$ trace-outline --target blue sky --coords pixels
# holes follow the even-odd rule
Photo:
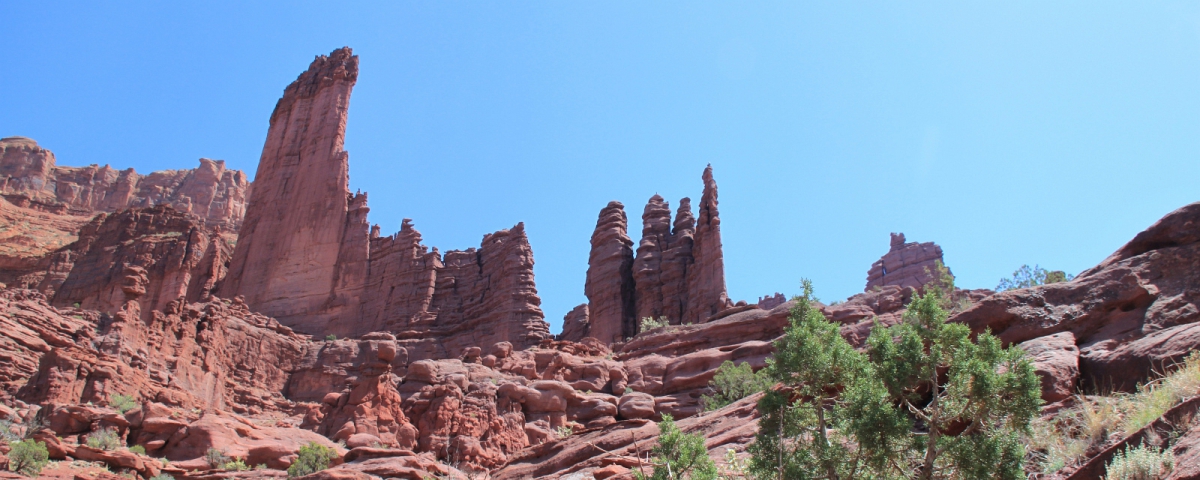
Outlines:
[[[351,188],[370,192],[371,218],[388,235],[411,217],[429,245],[445,249],[476,247],[484,234],[524,221],[533,244],[539,293],[554,332],[570,307],[582,302],[589,239],[599,211],[610,199],[625,202],[637,241],[643,204],[651,195],[700,197],[702,169],[711,162],[718,178],[729,295],[750,301],[771,292],[797,293],[800,277],[813,278],[820,298],[834,301],[862,291],[869,265],[888,249],[888,232],[903,231],[911,241],[937,241],[962,287],[990,287],[1025,263],[1077,272],[1097,263],[1161,216],[1200,197],[1200,6],[1181,2],[777,2],[307,2],[155,2],[137,3],[3,2],[0,40],[5,56],[0,82],[0,136],[25,135],[37,140],[65,165],[106,164],[145,171],[195,167],[198,157],[219,158],[252,174],[257,164],[271,111],[283,89],[318,55],[349,44],[362,59],[345,142],[351,158]]]

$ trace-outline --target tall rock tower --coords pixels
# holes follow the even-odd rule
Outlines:
[[[348,188],[348,155],[343,148],[350,96],[358,75],[358,58],[346,47],[316,58],[307,70],[286,88],[271,117],[269,130],[227,278],[221,290],[222,297],[242,295],[252,309],[278,318],[286,324],[304,323],[293,318],[321,310],[334,300],[335,286],[356,283],[355,279],[339,278],[339,257],[350,253],[342,248],[351,200]],[[362,249],[367,249],[364,237]]]

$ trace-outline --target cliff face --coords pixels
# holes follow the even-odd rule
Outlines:
[[[937,262],[942,262],[943,254],[941,247],[931,242],[923,243],[907,242],[903,233],[891,233],[890,251],[873,264],[868,274],[866,291],[890,285],[918,289],[935,278]]]
[[[0,140],[0,194],[16,205],[62,215],[85,216],[131,208],[169,205],[182,212],[195,214],[211,225],[235,230],[240,226],[250,188],[246,175],[242,171],[226,169],[224,161],[201,158],[199,167],[189,170],[170,170],[141,175],[131,169],[117,170],[109,166],[66,167],[57,166],[54,154],[26,137],[9,137]]]
[[[732,306],[726,294],[716,186],[710,165],[703,172],[704,189],[698,218],[692,215],[690,198],[682,198],[673,222],[669,205],[659,194],[651,197],[642,214],[643,228],[635,259],[626,230],[626,218],[621,203],[612,202],[602,210],[594,233],[585,293],[589,299],[586,334],[607,343],[617,342],[637,334],[639,319],[664,317],[673,325],[702,323],[715,314]],[[579,336],[580,325],[572,325],[571,337]],[[632,290],[632,298],[626,295]]]
[[[347,47],[317,58],[285,91],[274,112],[249,205],[221,296],[242,296],[252,309],[276,317],[284,324],[306,333],[356,336],[375,331],[394,332],[418,356],[459,355],[464,348],[508,341],[524,347],[549,337],[534,284],[532,251],[522,225],[485,236],[479,249],[446,252],[445,257],[421,244],[421,236],[407,219],[397,234],[383,238],[368,222],[367,194],[348,192],[348,154],[342,149],[350,94],[357,77],[358,60]]]

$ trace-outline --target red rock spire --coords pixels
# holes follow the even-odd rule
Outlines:
[[[308,69],[286,88],[271,117],[269,129],[227,280],[220,293],[227,297],[242,295],[252,309],[278,318],[286,324],[298,325],[305,315],[318,310],[329,298],[335,286],[339,254],[346,255],[341,249],[351,196],[348,187],[348,155],[343,148],[350,96],[358,74],[358,59],[347,46],[314,60]],[[316,330],[316,326],[300,325],[304,330]]]
[[[626,337],[636,334],[633,304],[634,282],[632,275],[633,257],[632,242],[627,233],[627,218],[621,203],[613,200],[600,213],[591,241],[591,250],[585,286],[585,293],[588,299],[589,335],[604,342],[622,341]]]

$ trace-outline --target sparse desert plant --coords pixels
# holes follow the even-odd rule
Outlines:
[[[287,470],[289,477],[298,477],[311,474],[328,468],[330,461],[337,457],[337,453],[333,449],[315,442],[311,442],[300,448],[298,457]]]
[[[669,322],[668,318],[664,316],[661,316],[656,319],[652,317],[644,317],[640,320],[638,333],[643,333],[655,329],[669,326]]]
[[[1143,445],[1132,449],[1127,448],[1119,451],[1106,466],[1106,473],[1105,480],[1160,480],[1166,478],[1172,471],[1174,467],[1174,457],[1173,452]]]
[[[111,396],[107,405],[119,413],[123,414],[132,409],[137,407],[138,405],[132,396],[119,394]]]
[[[335,341],[339,338],[337,336],[333,334],[330,334],[325,337],[325,341]]]
[[[755,373],[749,363],[745,362],[739,364],[726,360],[717,370],[709,385],[712,390],[712,395],[704,395],[701,399],[701,403],[706,411],[719,409],[741,399],[765,390],[774,383],[769,377],[765,369]]]
[[[171,475],[164,473],[160,473],[160,474],[152,477],[148,480],[176,480]]]
[[[1134,404],[1126,408],[1127,413],[1124,417],[1122,428],[1126,434],[1131,434],[1159,418],[1168,410],[1178,404],[1183,400],[1200,392],[1200,352],[1192,352],[1185,360],[1165,373],[1159,374],[1157,378],[1139,387],[1137,393],[1128,399]]]
[[[35,479],[40,473],[42,469],[49,461],[48,451],[44,442],[36,441],[31,439],[15,442],[11,444],[11,450],[8,455],[9,470]]]
[[[128,448],[129,451],[136,454],[142,455],[146,453],[145,448],[144,446],[140,445],[135,445],[133,446]]]
[[[562,425],[564,426],[556,427],[555,431],[557,438],[566,438],[572,436],[574,432],[573,428],[569,425]]]
[[[652,450],[654,456],[651,460],[654,469],[649,477],[636,470],[634,476],[640,480],[668,480],[672,479],[717,480],[717,467],[708,455],[703,436],[699,434],[688,434],[679,429],[669,414],[662,414],[662,421],[658,423],[660,434],[658,443]]]
[[[234,458],[226,462],[219,467],[221,470],[230,471],[245,471],[252,470],[250,466],[246,464],[244,460],[240,458]]]
[[[231,460],[224,452],[216,448],[209,448],[206,452],[204,458],[207,464],[214,469],[218,469]]]
[[[93,448],[108,451],[116,450],[121,447],[121,441],[118,433],[115,429],[109,428],[103,428],[87,435],[86,440],[86,445]]]
[[[9,443],[15,442],[21,439],[21,435],[17,431],[18,424],[15,423],[9,420],[0,420],[0,440]]]

